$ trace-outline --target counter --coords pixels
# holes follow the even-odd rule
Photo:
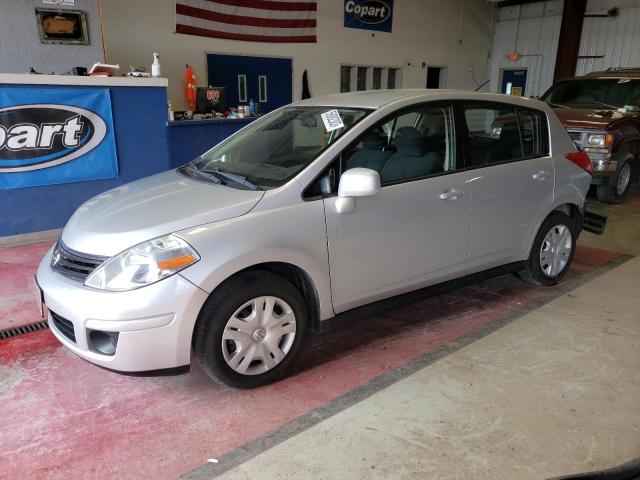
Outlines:
[[[255,118],[248,117],[240,119],[219,119],[197,120],[184,120],[171,122],[167,122],[170,154],[172,167],[177,167],[186,163],[192,160],[235,132],[252,122]]]
[[[0,74],[0,237],[43,231],[61,228],[80,204],[93,196],[122,184],[184,164],[251,122],[254,118],[198,120],[167,122],[167,80],[117,77],[79,77],[73,76]]]
[[[65,182],[63,178],[53,178],[54,184],[43,184],[25,187],[0,188],[0,237],[53,229],[62,227],[78,206],[91,197],[106,190],[141,177],[166,170],[171,167],[166,132],[167,106],[166,79],[113,78],[48,75],[25,75],[1,74],[0,79],[0,99],[4,98],[2,109],[9,110],[16,107],[7,104],[11,98],[27,98],[31,100],[20,102],[30,104],[45,104],[52,103],[68,105],[76,103],[56,99],[72,91],[78,98],[84,94],[109,95],[112,121],[108,118],[104,120],[107,135],[114,139],[115,146],[115,166],[117,170],[113,177],[83,181]],[[63,165],[68,169],[92,169],[81,156]],[[44,174],[53,174],[61,165],[55,165],[50,168],[29,172],[40,180]],[[29,176],[25,173],[4,172],[0,175],[13,176],[20,175]],[[0,160],[0,165],[11,165],[12,160]]]

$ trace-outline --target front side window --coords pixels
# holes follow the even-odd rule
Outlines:
[[[345,169],[360,167],[368,168],[378,171],[383,185],[410,180],[444,172],[453,169],[453,119],[450,106],[436,107],[420,106],[401,113],[376,125],[363,134],[360,138],[344,155]]]
[[[273,188],[284,184],[309,165],[326,148],[340,137],[368,114],[369,110],[353,108],[304,106],[285,108],[271,115],[260,118],[222,144],[213,148],[186,166],[179,170],[182,174],[216,183],[225,183],[235,187],[258,188]],[[338,118],[334,115],[329,115],[329,129],[325,124],[322,114],[336,109]],[[340,120],[343,126],[336,128]]]
[[[468,133],[465,152],[466,161],[468,166],[473,167],[484,166],[523,158],[522,146],[517,116],[515,107],[507,106],[500,106],[492,107],[467,105],[463,109]]]

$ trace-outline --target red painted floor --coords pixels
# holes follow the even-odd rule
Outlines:
[[[196,364],[189,374],[170,377],[130,377],[102,370],[83,361],[61,347],[47,329],[0,342],[0,478],[14,479],[25,478],[173,478],[231,450],[423,354],[508,314],[518,308],[553,291],[527,285],[508,275],[400,308],[354,324],[328,334],[313,337],[294,375],[280,382],[251,392],[225,389],[211,383]],[[618,257],[616,253],[580,247],[570,276],[582,275]],[[19,270],[18,280],[24,286],[24,275]]]
[[[39,306],[33,277],[41,259],[50,246],[50,242],[34,244],[0,249],[0,331],[40,321]]]

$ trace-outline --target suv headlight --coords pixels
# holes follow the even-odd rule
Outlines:
[[[588,146],[604,148],[605,147],[606,141],[606,135],[604,134],[589,134],[587,137],[587,144]]]
[[[589,133],[586,138],[586,141],[584,147],[584,151],[589,153],[604,154],[610,153],[610,148],[612,144],[613,140],[613,135],[609,133]]]
[[[118,291],[124,291],[139,288],[156,282],[172,275],[197,262],[200,258],[197,252],[185,241],[180,238],[170,234],[147,241],[126,250],[108,260],[95,270],[85,281],[86,286],[105,290]]]

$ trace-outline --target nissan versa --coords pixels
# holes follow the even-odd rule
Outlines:
[[[238,387],[256,387],[282,376],[300,354],[307,330],[323,330],[330,318],[351,316],[358,307],[404,293],[482,272],[517,272],[522,279],[547,286],[557,283],[569,269],[583,220],[585,196],[591,180],[591,160],[578,150],[549,106],[540,101],[498,95],[436,90],[394,90],[333,95],[293,103],[262,117],[185,166],[110,190],[87,201],[72,216],[54,247],[44,256],[37,273],[53,333],[71,351],[97,365],[120,371],[144,371],[189,365],[193,351],[212,380]]]

